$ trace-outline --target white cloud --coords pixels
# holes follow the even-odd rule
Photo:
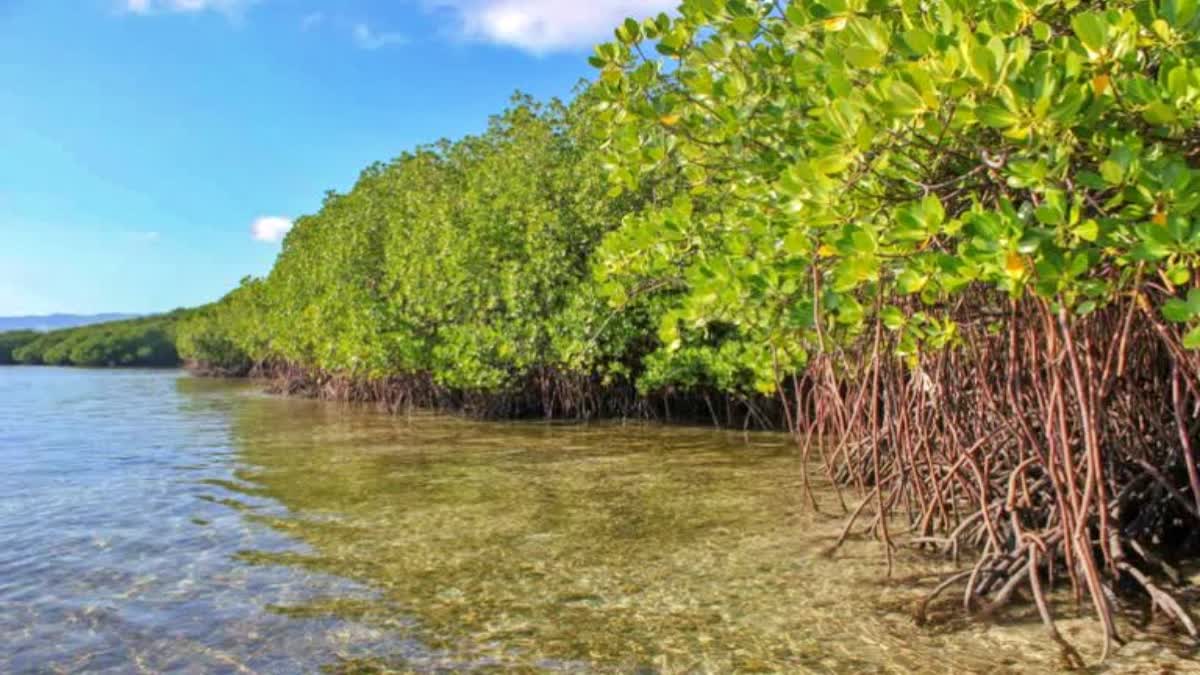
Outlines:
[[[394,32],[374,32],[366,22],[360,22],[353,26],[352,33],[355,44],[364,49],[374,50],[389,46],[406,44],[408,40],[404,35]]]
[[[557,0],[427,0],[431,7],[449,9],[457,14],[460,32],[467,38],[512,46],[536,53],[587,47],[612,37],[612,31],[627,17],[642,18],[675,9],[681,0],[583,0],[579,1]]]
[[[192,13],[198,13],[206,11],[215,11],[234,16],[256,0],[122,0],[122,4],[126,12],[143,15],[159,12]]]
[[[256,241],[273,243],[280,242],[293,227],[293,221],[284,217],[269,216],[257,218],[251,226],[251,234]]]

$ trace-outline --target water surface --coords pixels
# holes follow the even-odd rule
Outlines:
[[[1021,611],[989,626],[955,620],[918,628],[911,619],[913,602],[951,567],[901,550],[896,574],[887,579],[877,543],[856,537],[833,558],[823,555],[841,528],[841,516],[817,514],[801,500],[798,454],[785,437],[613,423],[578,426],[531,423],[482,423],[435,415],[389,416],[363,408],[262,396],[250,385],[193,379],[175,372],[0,368],[0,672],[335,672],[499,670],[613,672],[1053,672],[1063,664],[1032,616]],[[1137,635],[1103,671],[1193,672],[1192,656]],[[1088,655],[1097,643],[1091,621],[1068,618],[1061,627]],[[825,489],[821,501],[832,514],[835,498]]]

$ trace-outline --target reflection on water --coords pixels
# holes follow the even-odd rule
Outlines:
[[[0,672],[158,672],[188,668],[194,672],[302,672],[338,653],[364,655],[399,646],[392,635],[378,627],[344,621],[330,614],[298,621],[271,612],[269,605],[310,602],[319,597],[378,598],[377,592],[343,578],[295,569],[244,565],[236,559],[240,550],[307,552],[302,542],[246,520],[246,513],[226,506],[233,493],[205,481],[232,477],[236,465],[228,426],[237,401],[226,388],[217,398],[180,393],[175,373],[135,372],[112,373],[0,368]],[[237,494],[240,504],[256,513],[281,515],[285,512],[273,501]]]
[[[949,569],[902,553],[895,577],[887,581],[874,543],[854,541],[833,559],[821,555],[837,535],[842,519],[814,514],[801,503],[797,454],[784,437],[643,426],[487,424],[430,415],[392,417],[345,406],[263,397],[244,385],[190,379],[174,373],[0,369],[0,657],[0,672],[51,671],[350,672],[488,669],[679,672],[784,671],[936,672],[1057,670],[1061,662],[1032,617],[1019,614],[1000,626],[954,624],[918,629],[910,617],[919,589]],[[1143,639],[1125,646],[1106,671],[1189,670],[1193,662]],[[1086,647],[1096,636],[1087,620],[1068,620],[1063,631]]]

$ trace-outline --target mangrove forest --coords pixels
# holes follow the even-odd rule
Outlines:
[[[248,279],[219,302],[188,313],[52,333],[0,336],[0,362],[93,365],[168,365],[181,359],[198,374],[265,377],[278,392],[404,408],[437,407],[486,418],[649,418],[791,432],[803,455],[801,486],[814,510],[813,483],[836,486],[845,540],[872,536],[889,573],[897,547],[914,547],[959,563],[958,571],[931,585],[917,620],[949,607],[975,618],[996,617],[1016,602],[1033,608],[1071,663],[1102,659],[1119,646],[1131,615],[1200,639],[1190,608],[1199,596],[1186,579],[1200,558],[1200,32],[1198,0],[684,0],[675,13],[624,22],[589,58],[597,73],[568,102],[517,95],[478,135],[418,147],[364,170],[351,190],[327,193],[319,211],[297,220],[268,276]],[[1074,644],[1058,630],[1058,618],[1083,610],[1100,622],[1103,644]]]
[[[181,362],[177,352],[175,328],[178,321],[193,311],[181,309],[165,314],[42,332],[32,331],[13,331],[0,333],[0,365],[44,365],[94,367],[178,367]]]

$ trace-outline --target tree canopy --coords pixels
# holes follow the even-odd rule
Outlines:
[[[218,305],[183,324],[180,344],[185,358],[227,365],[280,362],[366,379],[378,379],[397,374],[428,373],[443,387],[476,391],[500,391],[520,384],[531,371],[548,366],[582,369],[598,366],[619,368],[626,342],[641,335],[626,326],[637,319],[610,316],[591,277],[592,254],[602,237],[645,199],[641,190],[613,198],[597,155],[601,140],[591,118],[592,99],[586,93],[571,104],[539,103],[518,94],[509,109],[493,118],[483,135],[418,148],[388,163],[370,166],[348,194],[328,193],[320,212],[297,221],[272,272],[264,279],[248,279]]]
[[[597,48],[599,116],[610,129],[606,160],[628,189],[659,176],[686,175],[687,188],[653,208],[631,214],[602,247],[596,261],[608,297],[619,304],[635,289],[652,284],[675,295],[657,327],[662,349],[650,358],[668,374],[701,355],[713,378],[735,365],[768,391],[780,373],[804,368],[809,356],[854,340],[879,317],[899,338],[897,348],[906,357],[957,342],[957,326],[945,310],[981,288],[994,289],[1000,308],[1004,298],[1042,297],[1082,317],[1143,288],[1151,278],[1165,290],[1151,294],[1164,319],[1187,327],[1184,345],[1200,347],[1200,297],[1171,297],[1190,281],[1200,243],[1195,163],[1200,95],[1196,6],[1190,0],[1088,3],[1036,0],[954,1],[834,0],[779,2],[696,0],[682,3],[680,16],[625,22],[615,42]]]

